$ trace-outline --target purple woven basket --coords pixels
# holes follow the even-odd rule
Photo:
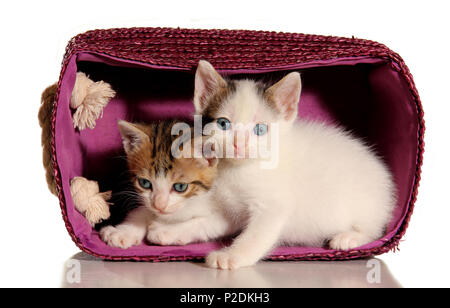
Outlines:
[[[77,175],[101,181],[107,178],[112,169],[108,158],[121,152],[121,141],[116,124],[118,119],[149,121],[170,117],[189,117],[193,111],[192,100],[195,68],[200,59],[208,60],[221,72],[232,77],[262,78],[275,80],[294,69],[302,73],[303,89],[299,110],[299,117],[339,123],[373,145],[392,170],[398,190],[398,202],[394,216],[383,238],[352,251],[336,251],[323,248],[301,247],[278,247],[267,258],[273,260],[343,260],[377,255],[396,248],[407,227],[416,199],[422,161],[424,125],[421,103],[410,72],[401,58],[382,44],[360,39],[272,32],[157,28],[134,28],[89,31],[74,38],[69,42],[63,62],[52,117],[52,158],[62,215],[69,233],[78,247],[91,255],[110,260],[164,261],[201,259],[210,251],[219,247],[220,243],[205,243],[182,246],[151,246],[145,244],[125,250],[110,247],[104,244],[82,215],[75,210],[70,192],[69,180]],[[97,80],[101,79],[112,84],[118,94],[109,104],[93,130],[74,131],[69,103],[77,70],[81,70]]]

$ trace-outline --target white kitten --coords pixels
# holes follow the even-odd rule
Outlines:
[[[219,160],[219,174],[214,183],[211,193],[216,195],[213,207],[218,206],[237,222],[243,230],[230,247],[211,253],[206,261],[209,266],[224,269],[231,269],[254,264],[278,244],[321,246],[328,241],[331,249],[344,250],[353,249],[380,238],[391,217],[395,202],[393,181],[387,167],[367,146],[342,129],[318,123],[296,120],[301,88],[300,74],[293,72],[269,88],[252,81],[225,81],[207,61],[200,61],[196,74],[194,102],[197,113],[214,122],[214,137],[223,148],[233,148],[234,158]],[[278,140],[277,163],[273,169],[262,168],[261,158],[249,158],[249,153],[260,144],[266,145],[270,143],[262,140]],[[215,224],[211,218],[210,227]]]

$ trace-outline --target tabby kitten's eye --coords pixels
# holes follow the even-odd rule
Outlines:
[[[152,185],[150,181],[146,179],[142,178],[139,178],[138,181],[139,184],[142,188],[147,189],[151,189],[152,187]]]
[[[259,123],[261,124],[256,124],[254,128],[254,133],[259,136],[265,135],[266,134],[268,130],[268,126],[265,124]]]
[[[231,122],[226,118],[218,118],[216,122],[217,122],[218,127],[223,130],[229,130],[231,127]]]
[[[188,184],[186,183],[175,183],[173,186],[174,190],[177,192],[181,193],[187,190],[188,186]]]

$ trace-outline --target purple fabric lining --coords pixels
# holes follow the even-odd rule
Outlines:
[[[116,125],[118,119],[149,121],[169,117],[189,117],[193,110],[191,100],[193,92],[193,71],[171,67],[160,67],[93,53],[80,53],[71,58],[62,80],[56,119],[56,139],[57,162],[60,169],[68,217],[76,236],[86,248],[101,255],[118,256],[203,256],[208,252],[219,247],[218,243],[193,244],[181,247],[166,247],[143,245],[125,250],[112,248],[104,244],[82,215],[75,210],[70,196],[69,181],[75,176],[83,176],[101,181],[107,176],[107,170],[111,169],[107,157],[121,154],[121,141]],[[414,101],[404,80],[389,64],[378,58],[360,57],[317,62],[285,67],[275,67],[259,70],[224,71],[230,75],[263,77],[275,80],[290,70],[301,70],[304,85],[298,117],[322,120],[331,123],[338,123],[351,130],[374,147],[391,169],[398,187],[398,202],[394,217],[384,238],[360,248],[367,249],[381,246],[394,236],[405,216],[410,199],[416,166],[418,119]],[[94,130],[74,131],[69,103],[77,68],[87,73],[95,80],[104,80],[111,83],[118,93],[105,109]],[[285,255],[333,252],[323,248],[299,247],[279,247],[271,255]]]

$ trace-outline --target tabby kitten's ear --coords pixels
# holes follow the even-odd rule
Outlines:
[[[292,72],[285,76],[285,77],[265,91],[265,96],[270,103],[274,105],[274,106],[280,113],[286,121],[291,122],[296,119],[298,110],[298,105],[302,88],[300,74],[297,72]]]
[[[201,114],[205,109],[207,107],[208,99],[216,93],[222,89],[227,87],[227,83],[214,68],[209,62],[204,60],[200,60],[196,71],[195,80],[194,102],[195,110],[197,114]]]
[[[123,120],[119,120],[118,123],[119,130],[122,137],[123,146],[126,153],[128,155],[142,146],[144,142],[149,141],[149,138],[147,134],[141,130],[135,125],[131,123],[127,122]]]

